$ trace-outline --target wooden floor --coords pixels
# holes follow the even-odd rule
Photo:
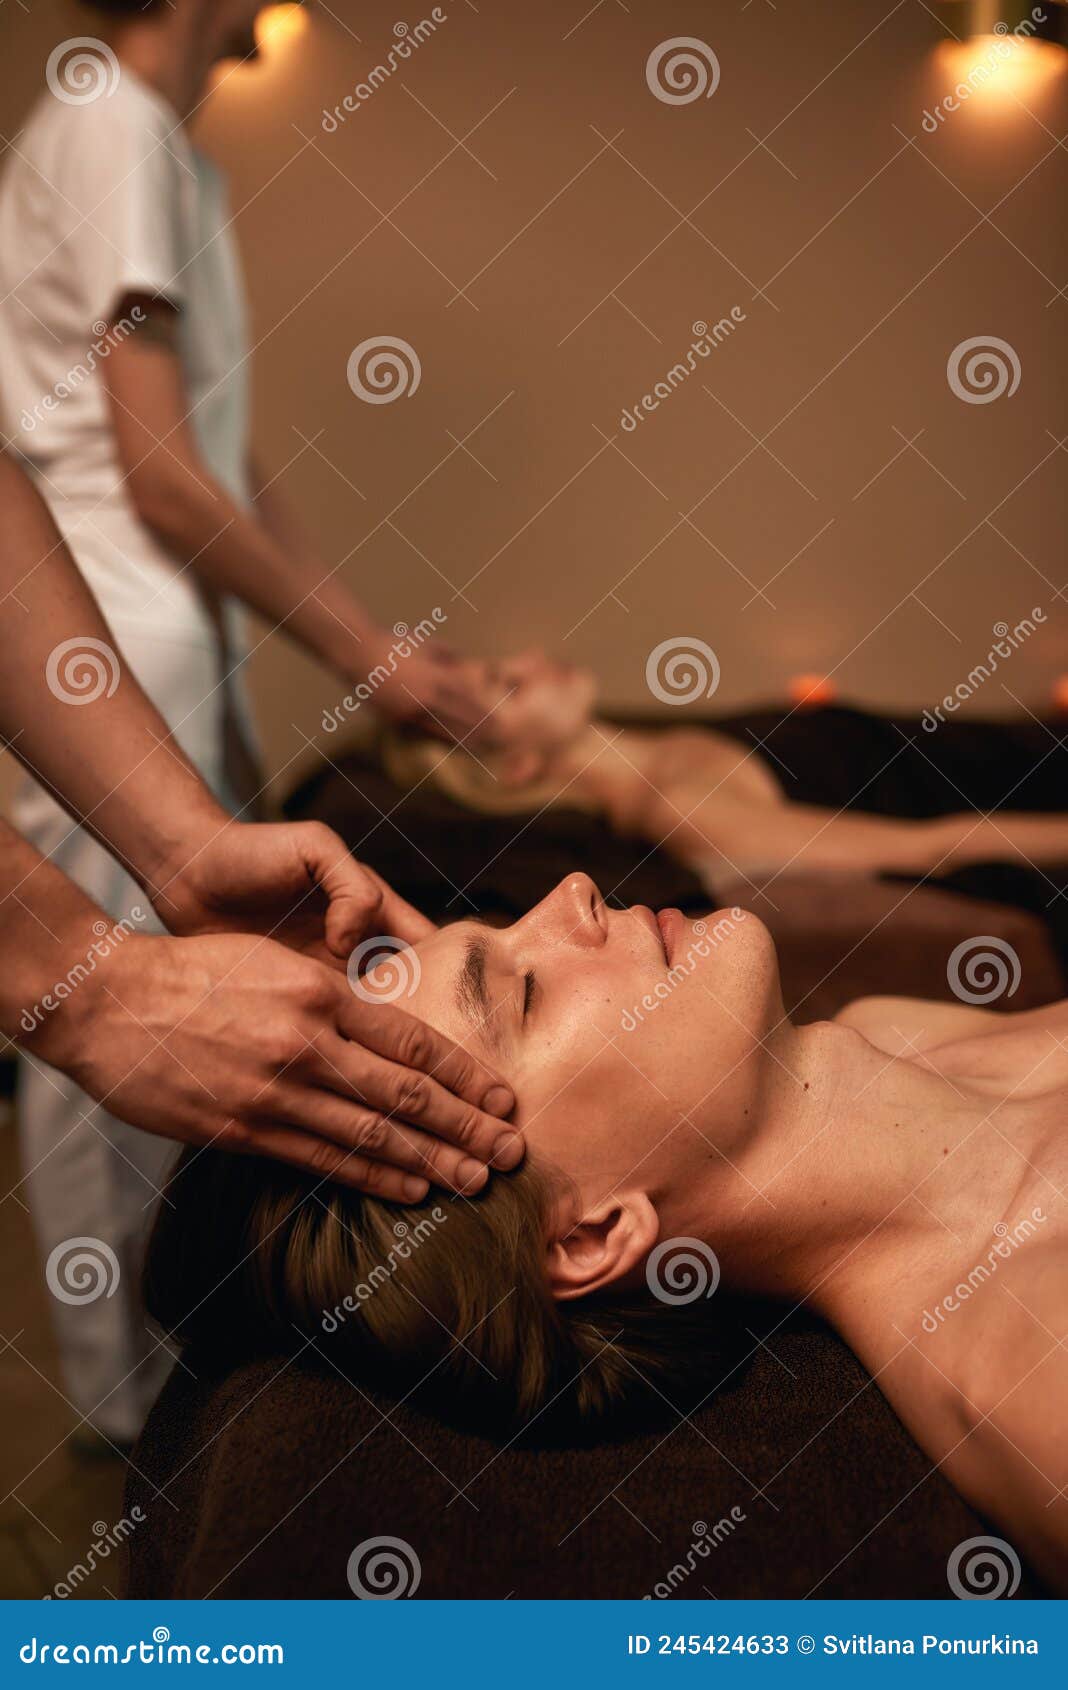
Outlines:
[[[125,1462],[83,1427],[71,1438],[80,1418],[64,1396],[50,1324],[49,1297],[20,1186],[13,1120],[6,1104],[0,1117],[0,1598],[39,1598],[51,1594],[104,1598],[121,1594],[118,1556],[93,1553],[94,1568],[84,1577],[74,1569],[85,1568],[92,1546],[121,1520]]]

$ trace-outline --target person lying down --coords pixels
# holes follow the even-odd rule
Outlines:
[[[609,909],[591,878],[576,872],[509,929],[461,920],[372,970],[360,988],[397,1000],[472,1050],[488,1054],[514,1087],[529,1157],[516,1173],[495,1175],[477,1192],[400,1208],[276,1165],[202,1150],[186,1157],[162,1207],[147,1265],[148,1307],[165,1328],[233,1355],[236,1341],[286,1350],[313,1341],[348,1378],[383,1378],[405,1392],[418,1383],[477,1424],[485,1411],[517,1432],[563,1407],[595,1427],[644,1398],[678,1406],[689,1382],[716,1387],[717,1318],[726,1293],[754,1294],[818,1312],[853,1349],[932,1462],[1061,1590],[1068,1590],[1068,1274],[1067,1003],[1014,1016],[906,999],[862,998],[830,1022],[795,1027],[784,1012],[773,940],[756,916],[733,908],[692,923],[675,910]]]
[[[698,876],[711,897],[730,871],[746,876],[795,869],[898,873],[911,876],[947,874],[977,863],[1010,862],[1040,868],[1068,862],[1068,817],[1041,812],[1065,807],[1060,748],[1053,733],[1032,755],[1044,775],[1027,789],[1045,788],[1036,813],[997,807],[1025,784],[1018,746],[1001,749],[1002,782],[988,769],[983,785],[994,793],[980,801],[967,795],[956,775],[932,784],[931,744],[918,732],[919,751],[898,765],[908,741],[895,735],[847,785],[835,806],[795,801],[784,782],[784,766],[773,750],[707,726],[618,726],[594,715],[595,683],[592,674],[533,654],[492,665],[472,660],[471,669],[496,680],[501,694],[495,713],[502,745],[467,750],[410,730],[390,729],[380,741],[385,772],[406,791],[427,781],[466,808],[484,814],[535,813],[553,805],[585,810],[603,818],[617,832],[660,845]],[[958,810],[919,818],[872,813],[871,791],[884,771],[901,777],[908,770],[907,786],[938,785],[941,811],[947,797]],[[1000,751],[992,743],[985,754],[995,762]],[[1003,724],[985,724],[992,737]]]

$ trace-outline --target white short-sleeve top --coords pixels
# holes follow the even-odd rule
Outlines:
[[[247,502],[248,354],[245,301],[222,177],[191,144],[174,110],[125,66],[111,90],[81,104],[45,92],[7,158],[0,186],[0,396],[5,442],[22,458],[44,496],[111,624],[208,644],[218,637],[193,578],[142,523],[133,509],[120,471],[102,374],[111,348],[129,329],[112,325],[121,301],[132,293],[164,297],[179,309],[179,342],[195,435],[210,470],[236,500]]]

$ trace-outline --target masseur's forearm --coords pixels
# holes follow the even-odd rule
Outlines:
[[[167,724],[126,667],[112,633],[70,555],[45,504],[18,467],[0,453],[0,505],[6,515],[0,545],[0,730],[16,756],[144,884],[170,871],[178,856],[195,851],[226,823],[226,815],[170,736]]]
[[[101,948],[115,923],[103,919],[103,911],[5,822],[0,821],[0,932],[3,950],[0,959],[0,1030],[6,1039],[18,1039],[49,1061],[58,1062],[61,1055],[62,1015],[54,1015],[66,995],[63,986],[56,998],[56,987],[77,967],[89,968],[94,946]]]
[[[138,512],[167,548],[216,591],[236,597],[254,609],[274,627],[281,627],[344,680],[352,679],[374,667],[381,653],[382,633],[338,577],[303,549],[290,549],[288,517],[277,494],[270,487],[247,509],[236,503],[184,440],[172,440],[166,453],[156,452],[150,469],[146,464],[136,479]]]

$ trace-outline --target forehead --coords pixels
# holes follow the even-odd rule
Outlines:
[[[467,962],[473,945],[486,950],[493,937],[491,931],[467,921],[444,928],[413,948],[402,951],[396,961],[387,957],[370,968],[364,980],[371,995],[395,1002],[398,1007],[426,1021],[453,1040],[482,1052],[485,1041],[479,1038],[465,1007],[472,1002],[471,993],[474,982]]]

